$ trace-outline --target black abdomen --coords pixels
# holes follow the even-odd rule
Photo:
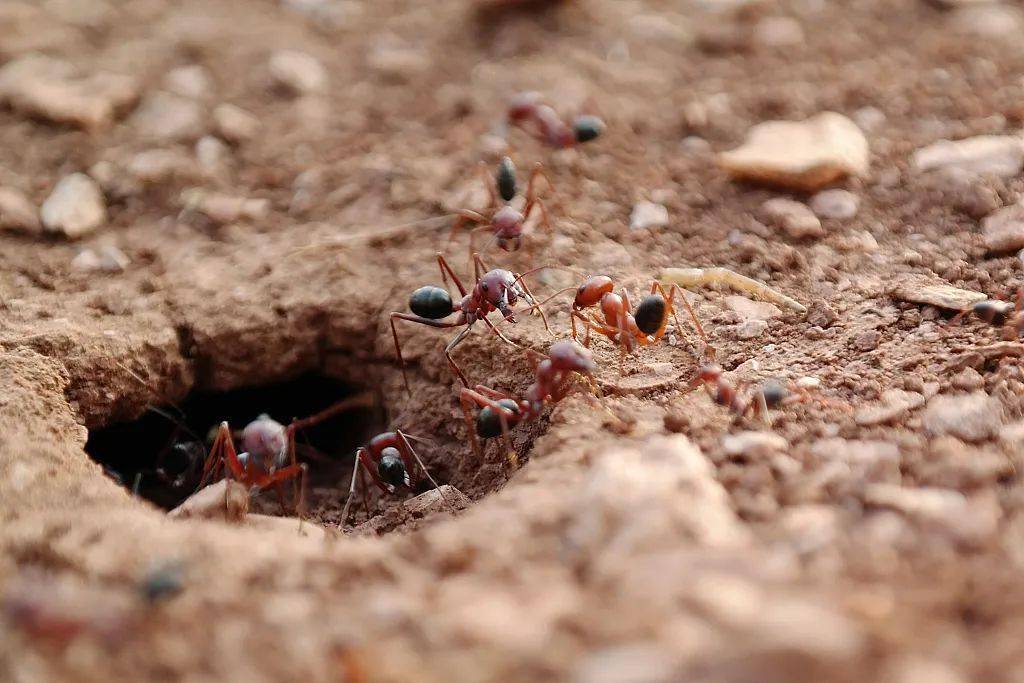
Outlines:
[[[665,316],[667,307],[665,299],[660,294],[651,294],[643,298],[637,307],[634,316],[637,327],[646,334],[654,334],[661,326]]]
[[[424,286],[415,290],[410,296],[409,307],[412,312],[420,317],[435,320],[443,318],[453,313],[453,303],[450,295],[447,290],[434,286]]]

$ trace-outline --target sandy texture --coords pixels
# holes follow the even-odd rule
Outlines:
[[[891,294],[904,282],[928,282],[1003,298],[1022,281],[1017,256],[988,254],[979,219],[1020,199],[1021,177],[924,173],[909,166],[916,148],[975,135],[1016,135],[1024,115],[1024,42],[977,35],[985,21],[917,0],[735,3],[585,0],[552,3],[215,0],[84,2],[0,3],[0,59],[14,60],[36,50],[74,63],[78,78],[121,73],[142,88],[138,108],[88,132],[17,107],[0,111],[0,183],[40,206],[61,177],[88,172],[103,189],[108,220],[76,243],[3,233],[0,242],[0,672],[2,680],[491,681],[1016,681],[1022,678],[1024,394],[1018,341],[1002,342],[997,328]],[[493,445],[482,463],[472,456],[442,349],[450,334],[403,326],[413,392],[404,393],[385,317],[422,284],[440,284],[433,255],[446,244],[437,225],[329,248],[296,249],[480,205],[476,162],[496,159],[505,99],[526,89],[541,91],[561,113],[598,113],[608,130],[582,149],[554,153],[512,130],[510,152],[521,170],[543,160],[555,188],[553,234],[535,232],[520,253],[487,252],[489,261],[524,270],[542,260],[609,275],[638,295],[664,267],[727,267],[792,297],[808,310],[748,322],[725,300],[736,292],[702,287],[691,298],[732,381],[817,377],[810,399],[774,413],[773,437],[759,421],[734,417],[686,384],[696,375],[695,347],[677,334],[627,360],[622,378],[612,344],[595,341],[602,410],[578,395],[514,432],[523,467],[509,474]],[[301,535],[286,524],[173,520],[111,481],[84,451],[88,430],[141,416],[157,394],[178,402],[195,390],[223,390],[288,380],[311,370],[383,391],[389,423],[436,441],[421,450],[435,475],[473,501],[454,517],[390,499],[352,534],[335,527],[348,479],[319,484],[314,515],[329,531]],[[838,183],[861,199],[855,216],[823,219],[824,237],[797,240],[755,219],[764,201],[789,195],[732,180],[714,161],[762,121],[807,119],[826,111],[842,113],[863,129],[871,151],[870,173]],[[532,381],[523,354],[478,331],[456,353],[470,379],[519,393]],[[297,49],[324,66],[317,88],[283,89],[270,58]],[[218,142],[213,110],[231,103],[259,119],[254,133]],[[111,246],[131,260],[122,273],[72,268],[78,249]],[[151,571],[180,566],[180,593],[152,603],[139,590]],[[643,200],[667,207],[669,225],[629,231],[631,208]],[[543,350],[551,342],[536,317],[503,327],[517,343]],[[575,276],[554,270],[536,278],[537,294],[573,284]],[[568,297],[549,309],[557,334],[568,335]],[[465,274],[465,236],[445,249]],[[235,197],[207,212],[196,196]],[[154,137],[186,120],[188,136]]]

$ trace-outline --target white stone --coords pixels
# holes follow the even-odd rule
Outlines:
[[[156,92],[147,98],[132,117],[132,123],[141,135],[156,140],[166,142],[196,140],[204,134],[203,112],[199,104],[193,100],[165,92]]]
[[[127,165],[126,170],[135,180],[144,183],[155,183],[176,177],[190,177],[196,174],[196,169],[194,161],[184,153],[174,149],[155,149],[143,151],[135,155]]]
[[[898,299],[915,303],[924,304],[960,311],[969,309],[976,303],[987,298],[985,293],[953,287],[947,284],[930,282],[914,277],[910,277],[894,284],[891,291],[893,296]]]
[[[264,219],[270,211],[270,202],[266,199],[235,196],[193,188],[183,192],[181,198],[182,205],[186,210],[201,213],[215,223],[224,224],[240,220],[258,221]]]
[[[630,218],[630,228],[636,230],[667,226],[669,222],[669,214],[667,208],[662,205],[647,201],[641,201],[634,205]]]
[[[204,136],[197,142],[195,151],[197,159],[201,167],[208,173],[215,173],[221,170],[226,162],[230,155],[230,151],[226,144],[216,137],[210,136]]]
[[[303,95],[323,92],[326,88],[328,81],[328,75],[326,70],[319,60],[307,53],[295,50],[280,50],[273,53],[270,59],[269,66],[270,73],[276,84],[294,94]]]
[[[993,175],[1003,177],[1012,177],[1018,175],[1024,166],[1024,138],[1018,136],[1000,135],[982,135],[956,141],[942,140],[917,150],[912,156],[911,164],[917,171],[926,172],[942,169],[981,175]]]
[[[24,194],[12,188],[0,187],[0,230],[33,234],[41,232],[41,226],[37,208]]]
[[[811,209],[818,217],[826,219],[848,220],[856,215],[859,209],[860,200],[858,196],[846,190],[838,189],[831,189],[817,193],[810,200],[809,205]]]
[[[734,457],[743,456],[754,459],[761,459],[766,458],[776,453],[786,451],[789,447],[788,441],[778,433],[759,431],[744,431],[739,433],[722,436],[722,448],[726,455]]]
[[[982,40],[1003,39],[1019,39],[1024,31],[1024,20],[1019,9],[994,2],[961,8],[950,17],[950,21],[957,32]]]
[[[166,74],[164,80],[164,86],[166,90],[177,95],[193,99],[202,99],[208,97],[212,89],[212,83],[209,75],[205,68],[199,65],[189,65],[173,69]]]
[[[1008,252],[1024,249],[1024,203],[1020,203],[1003,208],[988,216],[983,221],[982,225],[986,248],[994,252]]]
[[[869,149],[867,140],[856,124],[846,117],[834,112],[826,112],[802,121],[774,121],[758,124],[749,131],[746,141],[740,147],[718,155],[718,163],[735,178],[804,191],[814,191],[848,175],[866,176],[869,168]]]
[[[1001,402],[981,391],[966,394],[938,395],[930,400],[924,412],[923,423],[925,430],[933,435],[949,434],[969,442],[978,442],[997,436],[1002,425],[1004,412]]]
[[[818,217],[805,205],[800,202],[784,198],[774,198],[766,201],[761,205],[759,213],[761,220],[771,226],[781,229],[793,239],[816,238],[824,236],[825,232]]]
[[[260,128],[260,120],[252,114],[232,104],[222,104],[213,111],[213,118],[217,134],[227,141],[232,143],[239,144],[253,139],[257,134]]]
[[[73,269],[85,272],[102,272],[113,273],[122,272],[130,263],[130,259],[117,247],[107,245],[97,250],[87,248],[79,252],[72,260],[71,265]]]
[[[58,233],[72,239],[80,238],[93,232],[106,221],[106,207],[100,189],[90,177],[80,172],[65,177],[59,182],[43,204],[40,213],[43,225],[47,232]]]
[[[371,50],[367,59],[368,66],[378,75],[385,79],[400,82],[409,82],[431,69],[431,61],[428,53],[418,49],[399,46],[382,45]]]
[[[768,325],[766,321],[762,320],[746,320],[732,328],[736,337],[742,340],[747,340],[756,338],[762,336],[768,329]]]

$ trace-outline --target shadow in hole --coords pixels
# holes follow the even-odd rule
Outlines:
[[[225,392],[193,392],[179,406],[184,415],[180,416],[175,408],[166,406],[148,411],[138,420],[91,431],[85,449],[93,459],[102,465],[108,474],[130,489],[137,485],[141,496],[166,509],[172,509],[194,492],[199,483],[203,461],[211,443],[214,429],[225,419],[236,433],[264,412],[286,426],[293,418],[312,415],[347,397],[362,392],[362,388],[320,375],[307,375],[292,381]],[[374,435],[387,429],[383,407],[352,409],[296,434],[298,460],[310,464],[310,486],[337,486],[351,469],[355,449]]]

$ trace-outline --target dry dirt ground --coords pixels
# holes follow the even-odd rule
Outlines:
[[[911,171],[913,150],[938,139],[1017,131],[1024,115],[1024,41],[964,13],[917,0],[800,0],[752,3],[578,0],[506,12],[468,1],[58,0],[37,4],[7,1],[1,8],[0,61],[38,51],[69,60],[85,74],[107,71],[136,77],[143,104],[90,131],[0,110],[0,182],[41,205],[60,178],[78,170],[103,177],[108,219],[80,242],[7,233],[0,239],[0,582],[7,610],[0,627],[0,678],[5,680],[696,681],[1024,681],[1024,488],[1019,477],[1024,386],[1016,357],[962,356],[998,340],[998,329],[890,297],[891,282],[913,274],[1002,297],[1022,281],[1019,260],[985,254],[978,218],[1018,198],[1021,178],[977,179],[953,191]],[[676,336],[629,359],[622,379],[612,345],[596,341],[603,409],[577,395],[515,432],[522,468],[507,473],[493,448],[482,463],[473,458],[442,352],[446,333],[404,326],[412,393],[403,392],[385,313],[404,309],[411,289],[439,280],[433,258],[445,235],[432,224],[379,241],[298,249],[479,204],[475,164],[495,160],[495,131],[510,93],[538,89],[562,112],[595,111],[608,123],[607,134],[578,151],[553,153],[514,131],[508,138],[520,169],[543,160],[556,189],[554,235],[536,234],[533,252],[487,256],[520,269],[545,261],[610,275],[636,293],[665,266],[726,266],[767,282],[811,307],[771,319],[761,335],[741,341],[724,291],[699,290],[693,298],[725,368],[738,379],[818,377],[823,398],[776,412],[772,438],[737,445],[728,436],[770,429],[754,419],[737,419],[686,385],[696,372],[693,347]],[[175,520],[114,482],[84,451],[89,431],[140,418],[149,406],[210,392],[271,385],[312,373],[383,392],[386,422],[434,440],[421,449],[434,473],[473,500],[461,513],[414,517],[397,501],[380,501],[378,521],[323,539],[294,530]],[[770,119],[797,120],[828,110],[846,113],[864,126],[872,152],[870,176],[840,183],[862,200],[855,218],[825,220],[825,236],[800,242],[753,221],[761,203],[782,193],[731,181],[714,163],[714,153],[738,145],[751,125]],[[478,331],[458,349],[458,359],[473,380],[521,393],[532,379],[521,353]],[[211,82],[195,92],[200,116],[172,134],[138,115],[174,68],[198,64]],[[196,139],[213,131],[211,111],[226,102],[257,116],[259,132],[203,166],[195,159]],[[277,49],[304,50],[325,65],[328,84],[320,93],[291,97],[273,86],[268,64]],[[266,215],[217,223],[183,207],[182,192],[197,187],[270,202]],[[144,575],[170,562],[182,567],[181,593],[150,605],[138,593]],[[71,265],[79,249],[115,245],[131,260],[121,273],[88,272]],[[315,517],[334,528],[347,482],[320,474],[313,491]],[[879,406],[888,389],[906,390],[917,401],[876,425],[857,412]],[[628,229],[632,205],[645,199],[667,206],[668,226]],[[132,160],[153,148],[179,153],[172,168],[146,180]],[[504,328],[517,343],[543,350],[550,340],[535,317]],[[44,618],[84,631],[63,643],[32,628]],[[536,281],[542,293],[570,283],[575,276],[551,270]],[[557,334],[568,335],[568,301],[550,308]],[[465,237],[446,250],[465,273]],[[928,429],[937,396],[954,407]],[[152,441],[122,447],[151,460]],[[976,414],[959,426],[958,401]]]

